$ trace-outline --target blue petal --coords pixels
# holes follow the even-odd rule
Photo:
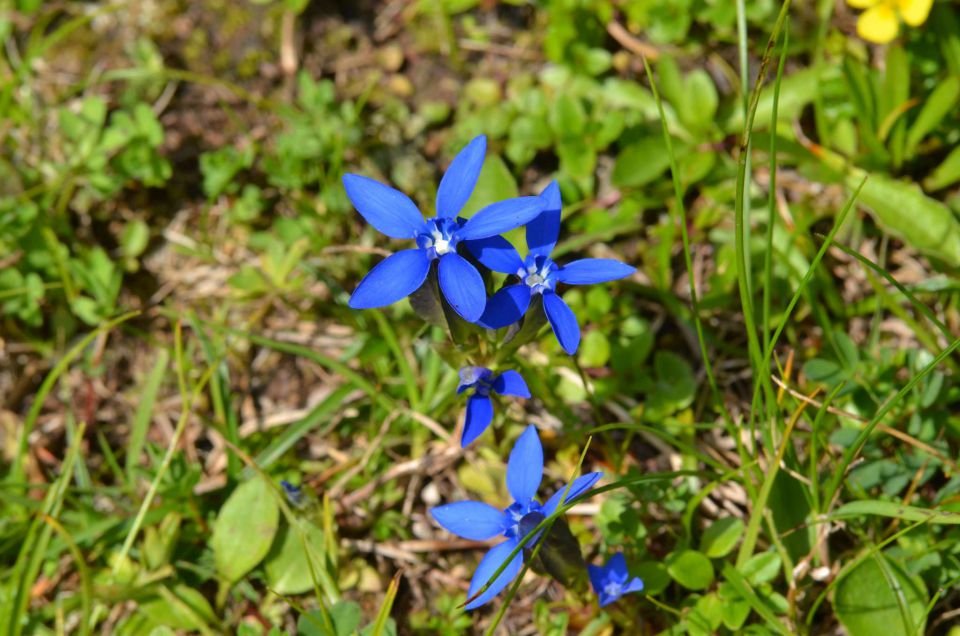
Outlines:
[[[535,426],[529,425],[516,442],[509,456],[506,479],[509,492],[516,502],[525,503],[534,498],[541,482],[543,471],[543,450]]]
[[[484,432],[491,422],[493,418],[493,405],[491,399],[487,396],[483,396],[474,394],[468,399],[464,427],[462,434],[461,446],[465,448]]]
[[[617,583],[624,584],[629,577],[625,556],[622,552],[617,552],[610,558],[605,566],[608,572],[609,579]]]
[[[503,533],[507,522],[506,516],[504,512],[485,503],[474,501],[462,501],[432,508],[429,512],[433,517],[443,528],[460,537],[472,540],[486,540]]]
[[[609,594],[605,591],[601,591],[598,593],[599,601],[599,606],[603,607],[618,600],[621,596],[621,594]]]
[[[460,381],[457,391],[458,394],[475,385],[482,379],[492,376],[492,372],[487,368],[480,366],[465,366],[460,369],[458,373]]]
[[[588,572],[591,584],[596,594],[601,595],[608,581],[607,578],[607,573],[604,567],[588,564]]]
[[[543,303],[547,318],[562,348],[570,355],[575,354],[580,341],[580,331],[575,314],[555,292],[543,293]]]
[[[561,220],[561,199],[559,187],[556,181],[552,181],[539,196],[542,200],[544,205],[544,212],[526,225],[526,239],[529,253],[533,255],[548,257],[555,246],[559,236]]]
[[[487,582],[507,559],[518,544],[517,539],[510,539],[492,548],[484,557],[478,565],[471,582],[468,593],[468,599],[473,597]],[[485,604],[491,600],[516,578],[522,567],[523,562],[522,551],[518,551],[518,553],[486,591],[466,605],[466,610],[472,610]]]
[[[526,398],[530,398],[531,394],[522,376],[516,370],[508,370],[497,376],[493,383],[493,390],[500,395],[509,395]]]
[[[593,472],[581,476],[575,479],[572,483],[564,501],[565,503],[569,503],[573,501],[590,489],[602,476],[603,472]],[[542,511],[544,515],[549,516],[555,512],[566,489],[566,485],[551,496],[543,507]]]
[[[623,587],[623,594],[641,591],[644,589],[644,583],[639,577],[635,577]]]
[[[457,313],[466,320],[472,323],[477,321],[483,313],[486,305],[486,289],[482,278],[473,265],[454,252],[450,252],[440,257],[439,270],[439,284],[445,298]]]
[[[468,250],[485,266],[490,270],[507,274],[516,274],[523,266],[523,261],[517,251],[510,242],[498,235],[465,242]]]
[[[344,174],[342,178],[343,185],[350,200],[364,219],[382,233],[393,238],[414,238],[415,234],[424,224],[423,216],[417,207],[407,195],[367,177],[353,174]]]
[[[529,196],[504,200],[487,206],[479,211],[467,221],[458,232],[458,236],[463,240],[474,240],[504,233],[528,223],[542,212],[542,201],[539,197]]]
[[[567,284],[577,285],[601,283],[619,279],[631,275],[637,270],[633,267],[614,259],[597,259],[589,258],[574,261],[560,268],[556,275],[558,280]]]
[[[451,218],[456,216],[470,197],[478,178],[484,161],[486,149],[486,138],[483,134],[476,137],[458,153],[448,168],[442,179],[437,192],[436,211],[438,216]]]
[[[409,249],[392,254],[378,264],[363,278],[349,300],[349,307],[356,309],[366,309],[389,305],[407,296],[415,291],[423,284],[430,267],[430,261],[425,252],[419,249]]]
[[[502,288],[489,299],[485,310],[478,323],[483,326],[490,329],[498,329],[514,323],[520,320],[526,312],[531,299],[531,290],[527,285],[519,284]]]

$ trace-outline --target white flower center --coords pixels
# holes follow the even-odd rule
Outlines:
[[[454,251],[448,239],[443,237],[442,233],[437,229],[432,232],[433,246],[438,256],[440,256]]]

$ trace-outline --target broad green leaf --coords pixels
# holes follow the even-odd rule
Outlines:
[[[715,633],[722,621],[723,615],[723,603],[716,593],[710,593],[699,598],[687,618],[689,628],[688,633],[692,636],[710,636]]]
[[[332,631],[326,628],[322,614],[318,609],[299,616],[297,623],[297,631],[300,636],[351,636],[359,627],[361,620],[361,610],[359,605],[350,601],[341,601],[336,603],[329,608],[329,614],[334,626]]]
[[[727,555],[736,545],[742,535],[744,528],[744,521],[737,517],[724,517],[717,520],[706,529],[701,537],[700,548],[708,557],[719,558]]]
[[[679,355],[668,351],[657,351],[654,356],[654,367],[656,374],[656,382],[654,390],[648,398],[648,404],[649,408],[659,413],[673,413],[688,407],[692,403],[696,393],[697,385],[693,370],[688,361]]]
[[[275,495],[265,481],[258,477],[240,484],[227,499],[217,516],[211,540],[217,571],[231,582],[237,581],[258,564],[268,553],[278,528],[279,510]]]
[[[775,579],[781,568],[782,561],[779,555],[775,552],[766,552],[757,554],[750,558],[739,571],[747,580],[751,585],[755,586],[763,583],[767,583]]]
[[[709,558],[702,553],[694,550],[682,550],[667,557],[667,570],[671,577],[685,588],[692,590],[703,590],[711,585],[715,575],[713,565]]]
[[[203,595],[198,591],[183,584],[177,584],[171,589],[164,589],[164,593],[140,603],[139,609],[155,623],[178,629],[196,631],[216,622],[216,617],[211,607]]]
[[[734,586],[728,582],[724,581],[718,586],[718,595],[723,600],[722,616],[723,622],[726,627],[731,630],[739,630],[742,626],[750,614],[751,610],[750,603],[739,594]]]
[[[566,93],[560,93],[552,104],[549,116],[549,122],[556,136],[561,139],[578,137],[583,134],[586,123],[586,114],[580,100]]]
[[[821,93],[823,85],[837,76],[837,69],[832,67],[812,67],[794,73],[782,79],[777,114],[779,121],[792,121],[798,117],[803,109]],[[762,90],[757,106],[755,117],[755,129],[766,129],[770,124],[772,113],[774,87],[771,83]],[[733,133],[742,133],[744,122],[744,113],[742,108],[734,108],[723,127],[725,131]]]
[[[645,561],[638,564],[633,571],[636,576],[640,577],[644,584],[644,593],[652,595],[658,594],[667,588],[670,583],[671,578],[664,563],[659,561]]]
[[[960,266],[960,223],[946,205],[925,195],[917,185],[901,181],[882,174],[870,174],[860,193],[859,202],[871,210],[878,223],[887,231],[906,242],[912,247],[928,255],[936,257],[954,267]],[[846,183],[849,188],[854,189],[860,184],[865,173],[854,168],[847,174]]]
[[[705,70],[697,68],[690,72],[684,80],[684,98],[681,106],[677,105],[679,116],[687,128],[694,130],[702,130],[710,127],[714,120],[718,105],[718,94],[712,80]]]
[[[310,562],[311,557],[304,542],[313,547],[312,555],[323,555],[324,539],[322,530],[315,525],[305,521],[300,523],[298,529],[285,524],[279,531],[264,564],[264,572],[272,590],[280,594],[290,595],[305,593],[313,588],[314,579],[311,575],[311,564],[316,576],[316,569],[324,565]]]
[[[610,342],[601,330],[594,330],[587,332],[584,338],[578,356],[579,362],[581,366],[589,368],[595,368],[605,366],[610,356],[611,349]]]
[[[651,182],[661,176],[669,166],[669,158],[662,135],[645,138],[622,149],[616,159],[611,177],[613,184],[619,187],[638,187]]]
[[[837,584],[833,603],[836,615],[851,636],[873,636],[880,634],[887,636],[911,636],[924,633],[927,593],[921,578],[908,576],[898,565],[881,554],[877,554],[867,558],[842,577]]]

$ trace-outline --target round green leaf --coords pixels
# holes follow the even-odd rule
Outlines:
[[[873,636],[880,633],[886,636],[905,636],[925,633],[925,607],[927,603],[927,592],[921,578],[907,575],[897,564],[882,555],[876,555],[863,561],[841,578],[837,585],[834,601],[834,608],[837,616],[851,636]]]
[[[239,485],[225,502],[218,515],[213,530],[211,541],[217,571],[229,580],[236,581],[256,566],[268,553],[278,528],[279,516],[278,504],[268,485],[262,479],[256,478]]]
[[[278,593],[288,595],[305,593],[313,588],[313,582],[309,561],[310,557],[304,545],[304,541],[315,549],[314,554],[322,554],[323,542],[323,531],[312,523],[301,523],[298,529],[285,524],[279,531],[264,565],[264,570],[271,589]],[[313,563],[314,571],[321,565]]]
[[[715,574],[712,563],[708,557],[702,553],[694,550],[684,550],[671,554],[667,559],[667,571],[674,580],[687,589],[696,590],[706,589],[713,582]]]
[[[743,576],[747,579],[750,584],[754,586],[769,582],[775,579],[780,570],[782,562],[780,556],[775,552],[764,552],[753,556],[746,562],[742,568],[738,568]]]

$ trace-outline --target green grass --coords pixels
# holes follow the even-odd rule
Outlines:
[[[162,0],[146,7],[98,2],[83,6],[20,2],[2,19],[0,211],[0,632],[12,634],[440,634],[802,634],[949,634],[958,603],[960,516],[957,324],[960,256],[960,165],[950,156],[960,137],[956,84],[959,7],[939,1],[929,25],[902,28],[894,44],[874,48],[857,39],[848,7],[820,1],[814,13],[785,3],[627,2],[372,2],[334,8],[284,2],[184,6]],[[547,325],[528,320],[510,345],[445,316],[427,326],[407,302],[360,313],[347,308],[349,293],[384,253],[404,249],[364,224],[339,184],[345,170],[393,184],[429,213],[440,176],[461,146],[480,133],[488,135],[488,160],[467,210],[559,181],[565,208],[558,258],[615,257],[638,267],[627,281],[563,290],[585,336],[576,357],[564,355]],[[598,488],[542,521],[536,531],[567,525],[588,564],[622,551],[646,589],[601,609],[583,576],[566,587],[538,570],[540,543],[522,539],[523,573],[488,607],[464,614],[467,586],[486,545],[456,541],[429,517],[431,506],[470,498],[506,507],[505,461],[519,432],[536,423],[546,451],[545,493],[587,471],[606,473]],[[481,362],[522,371],[533,399],[497,399],[494,424],[470,449],[458,448],[466,401],[456,394],[458,367]],[[302,502],[286,498],[280,480],[302,486]],[[522,232],[507,235],[525,252]]]

